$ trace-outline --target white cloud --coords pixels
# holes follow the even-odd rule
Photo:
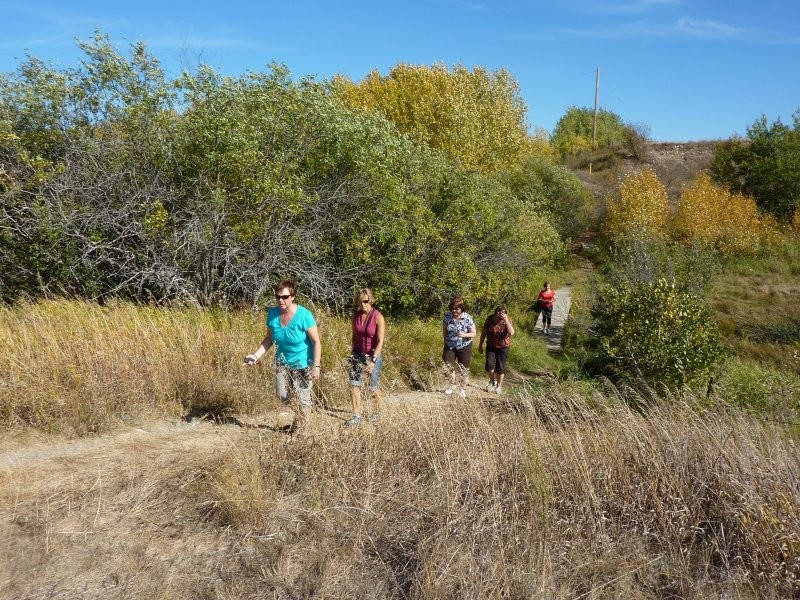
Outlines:
[[[675,25],[675,29],[681,33],[695,37],[709,38],[718,39],[735,37],[741,33],[742,29],[729,24],[716,21],[701,20],[685,17],[678,20]]]

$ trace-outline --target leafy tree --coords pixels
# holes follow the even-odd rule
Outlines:
[[[577,177],[564,167],[556,164],[550,159],[540,156],[531,155],[522,159],[519,163],[500,173],[497,177],[505,183],[516,197],[527,206],[531,213],[537,214],[552,223],[562,238],[567,239],[574,237],[585,229],[589,221],[594,204],[594,198],[585,188]]]
[[[436,312],[450,295],[471,291],[474,302],[484,302],[522,286],[534,260],[546,260],[560,243],[556,232],[543,216],[534,216],[500,180],[463,167],[446,153],[414,142],[381,114],[350,106],[325,83],[310,79],[295,82],[284,67],[273,64],[267,72],[234,78],[223,77],[207,66],[169,82],[143,45],[134,45],[129,58],[123,57],[103,35],[82,46],[87,58],[77,70],[57,71],[33,59],[0,81],[0,292],[8,300],[21,293],[65,293],[96,298],[117,294],[151,302],[179,298],[203,304],[238,300],[259,301],[278,276],[293,275],[309,298],[335,307],[348,302],[354,286],[369,285],[380,290],[382,305],[392,312]]]
[[[503,69],[494,72],[480,66],[470,70],[458,64],[449,70],[445,65],[418,66],[401,63],[392,68],[386,77],[374,70],[357,84],[340,77],[334,83],[335,91],[351,105],[377,111],[394,123],[400,132],[407,134],[418,143],[423,143],[459,160],[463,167],[493,173],[514,163],[535,145],[530,143],[527,133],[526,105],[521,97],[518,84],[512,75]]]
[[[551,141],[562,155],[573,155],[592,149],[594,110],[589,108],[570,107],[557,123],[552,136]],[[601,109],[597,116],[597,147],[602,148],[625,144],[626,136],[630,135],[621,118],[613,112]]]
[[[624,373],[653,384],[663,384],[673,388],[679,388],[709,373],[720,361],[724,353],[719,334],[710,312],[698,297],[680,290],[664,278],[652,283],[639,283],[628,286],[608,286],[603,289],[592,313],[595,333],[599,336],[601,351],[608,365]]]
[[[692,184],[683,188],[673,220],[673,232],[678,238],[690,243],[700,243],[712,246],[724,254],[754,254],[767,245],[780,239],[780,232],[769,219],[762,217],[753,198],[730,192],[727,188],[714,184],[708,173],[700,173]]]
[[[637,235],[646,237],[665,234],[669,210],[667,191],[653,170],[647,167],[639,172],[627,174],[620,183],[616,194],[607,198],[607,214],[604,226],[605,233],[612,240]]]
[[[789,221],[800,206],[800,109],[794,113],[792,127],[785,125],[779,119],[770,124],[763,115],[748,128],[746,140],[736,138],[717,145],[710,169],[714,180],[741,194],[754,197],[759,208],[769,212],[784,221]]]

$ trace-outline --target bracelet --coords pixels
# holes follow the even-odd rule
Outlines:
[[[321,368],[321,365],[313,365],[313,368]]]

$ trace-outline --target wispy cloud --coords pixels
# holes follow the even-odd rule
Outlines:
[[[641,14],[651,12],[657,9],[670,6],[679,6],[683,4],[683,0],[626,0],[622,1],[614,0],[604,0],[597,2],[593,1],[589,2],[579,2],[579,8],[584,12],[598,14]]]
[[[631,21],[590,28],[561,28],[514,36],[519,39],[555,40],[573,38],[588,38],[602,40],[609,40],[680,39],[694,38],[710,40],[745,40],[757,43],[761,39],[773,42],[778,34],[770,36],[730,24],[718,21],[702,20],[683,17],[669,22],[660,22],[644,20]]]
[[[692,37],[696,37],[716,39],[729,39],[733,37],[737,37],[743,33],[743,29],[723,22],[706,20],[701,20],[685,17],[680,19],[676,22],[674,27],[676,31]]]

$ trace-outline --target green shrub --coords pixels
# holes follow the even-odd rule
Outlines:
[[[736,358],[727,361],[722,370],[715,392],[728,403],[762,413],[767,413],[773,417],[785,417],[789,420],[795,420],[800,412],[800,375],[753,361]]]
[[[638,283],[627,286],[606,286],[601,291],[599,299],[592,312],[595,332],[599,335],[601,352],[609,366],[620,372],[656,385],[661,384],[671,388],[679,388],[710,372],[724,354],[720,337],[709,311],[698,297],[680,290],[664,278],[652,283]]]
[[[754,197],[759,207],[788,222],[800,207],[800,109],[794,113],[792,127],[785,125],[779,119],[770,125],[765,116],[760,117],[748,128],[746,140],[736,138],[720,144],[716,148],[710,169],[715,180],[728,186],[735,192]]]

